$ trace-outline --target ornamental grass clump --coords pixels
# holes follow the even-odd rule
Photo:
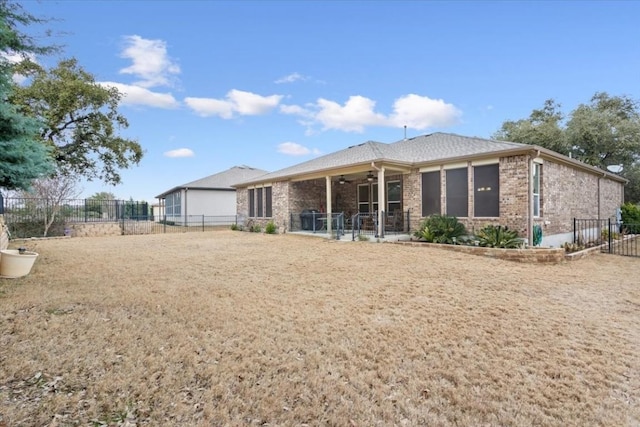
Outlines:
[[[272,221],[271,221],[267,223],[265,227],[265,233],[268,234],[276,234],[277,230],[277,228],[274,222]]]

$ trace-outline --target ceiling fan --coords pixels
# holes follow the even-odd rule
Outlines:
[[[351,183],[351,181],[350,180],[346,180],[344,176],[345,175],[341,175],[338,181],[337,182],[342,185],[346,183]]]

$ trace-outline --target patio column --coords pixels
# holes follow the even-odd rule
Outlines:
[[[385,167],[378,168],[378,213],[377,211],[378,219],[378,237],[384,238],[385,219],[383,213],[386,206],[385,183]]]
[[[332,230],[332,203],[331,205],[332,197],[331,192],[332,188],[331,176],[326,176],[326,203],[327,225],[326,229],[328,234],[331,234]]]

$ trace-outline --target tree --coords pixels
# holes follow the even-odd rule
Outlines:
[[[534,110],[529,118],[516,121],[505,121],[500,129],[492,136],[497,139],[536,145],[564,154],[605,170],[612,165],[623,165],[621,175],[629,180],[629,184],[625,187],[625,200],[640,203],[640,104],[627,96],[611,96],[604,92],[597,92],[591,99],[589,104],[580,104],[569,116],[569,120],[565,123],[563,114],[559,111],[560,105],[553,100],[547,100],[542,110]]]
[[[46,237],[50,228],[58,217],[58,215],[64,206],[63,203],[65,199],[73,199],[78,197],[81,191],[78,188],[78,178],[67,175],[58,175],[51,177],[34,180],[29,190],[24,191],[19,195],[29,201],[27,203],[32,204],[31,208],[39,210],[44,213],[43,215],[44,229],[43,236]]]
[[[85,206],[88,216],[95,218],[101,218],[105,216],[109,218],[115,218],[117,215],[117,207],[118,203],[114,194],[109,192],[98,192],[85,200]]]
[[[117,108],[122,96],[116,88],[107,88],[96,83],[94,77],[80,66],[75,59],[66,59],[49,71],[32,62],[24,61],[19,67],[19,72],[31,78],[31,84],[17,88],[10,99],[13,104],[20,106],[23,113],[41,119],[44,124],[40,135],[41,139],[51,150],[59,171],[63,173],[81,175],[91,180],[96,178],[114,185],[121,182],[119,170],[138,164],[143,155],[143,150],[136,141],[119,136],[118,129],[127,129],[128,123],[125,117],[118,112]]]
[[[7,58],[9,54],[19,54],[23,55],[48,52],[51,48],[42,48],[35,45],[31,39],[15,29],[17,24],[23,25],[39,21],[32,16],[23,12],[20,6],[1,0],[0,5],[0,187],[10,190],[17,189],[27,189],[32,180],[53,172],[53,165],[48,148],[41,144],[38,135],[41,126],[38,121],[19,112],[17,108],[8,102],[15,85],[12,80],[13,65]]]
[[[542,109],[534,110],[528,118],[515,121],[505,121],[500,129],[492,137],[501,140],[524,143],[541,146],[565,155],[569,154],[570,148],[564,133],[564,122],[565,118],[563,114],[560,110],[561,106],[552,99],[547,99]]]
[[[586,163],[605,169],[610,165],[623,165],[623,171],[631,166],[640,159],[640,113],[638,103],[626,96],[611,97],[605,93],[596,93],[592,98],[590,104],[581,104],[573,112],[566,128],[567,139],[572,147],[575,157]]]
[[[116,196],[113,193],[109,192],[96,192],[95,194],[89,197],[89,199],[94,200],[102,201],[107,200],[116,200]]]
[[[625,187],[625,200],[636,204],[640,204],[640,162],[636,162],[631,166],[623,170],[623,176],[630,181]]]

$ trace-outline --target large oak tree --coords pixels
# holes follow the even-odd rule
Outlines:
[[[139,164],[143,154],[143,150],[137,141],[121,136],[119,132],[128,127],[127,119],[117,111],[122,95],[116,88],[104,87],[96,82],[94,76],[82,68],[74,58],[61,61],[56,67],[48,70],[32,62],[25,61],[19,66],[19,71],[29,78],[30,83],[15,90],[11,98],[13,104],[21,106],[21,112],[42,120],[43,124],[40,136],[43,143],[50,148],[60,173],[83,176],[89,180],[98,179],[110,184],[121,183],[120,170]]]

